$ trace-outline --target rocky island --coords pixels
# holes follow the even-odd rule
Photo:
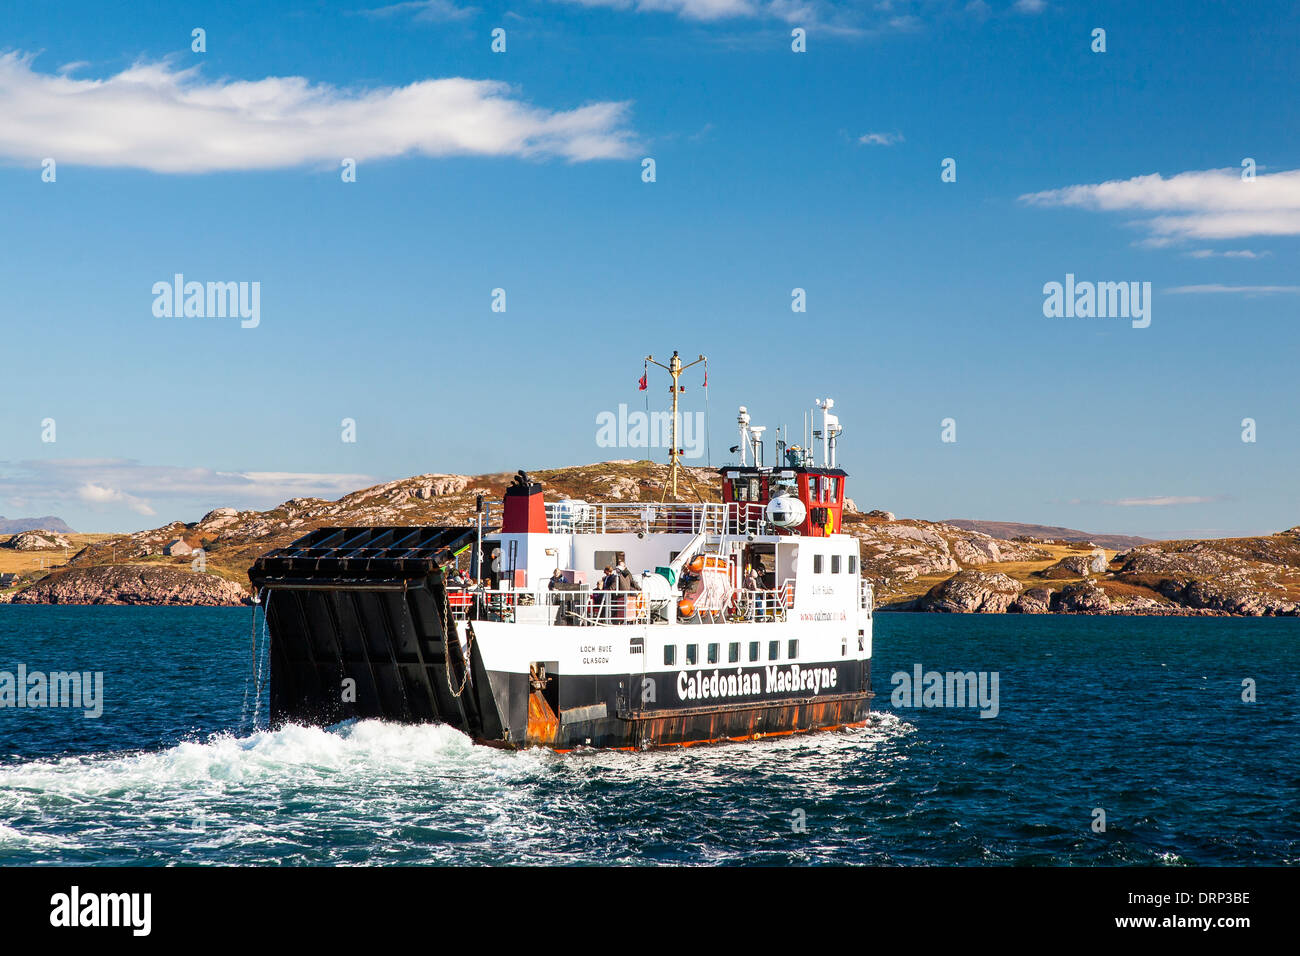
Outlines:
[[[1022,529],[1030,526],[985,522],[938,522],[901,518],[881,509],[864,512],[848,503],[842,529],[862,542],[862,574],[873,582],[879,610],[961,613],[1038,613],[1261,616],[1300,614],[1300,527],[1261,537],[1137,543],[1146,539],[1116,536],[997,537],[975,528]],[[231,605],[253,600],[246,570],[257,556],[322,526],[344,525],[469,524],[478,494],[499,499],[514,473],[471,476],[433,473],[387,482],[331,500],[297,497],[266,511],[217,508],[193,523],[178,522],[125,535],[98,536],[75,553],[65,566],[26,575],[0,595],[0,603]],[[658,501],[667,477],[667,466],[647,461],[616,461],[529,473],[544,486],[546,499]],[[689,476],[703,501],[720,501],[719,476],[714,469],[690,468]],[[0,541],[0,547],[66,547],[66,536],[39,529],[23,542]]]

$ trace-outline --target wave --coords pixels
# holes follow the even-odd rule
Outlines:
[[[337,782],[347,784],[442,771],[474,763],[486,770],[502,752],[476,747],[467,736],[445,725],[402,725],[360,720],[328,729],[294,725],[244,736],[217,734],[203,741],[187,741],[162,751],[88,755],[36,761],[0,767],[0,809],[13,798],[40,794],[99,798],[171,788],[219,788],[240,785]]]
[[[155,751],[65,757],[0,767],[0,862],[213,862],[217,863],[462,862],[579,862],[603,859],[611,838],[600,818],[614,816],[629,833],[639,829],[636,820],[655,820],[648,831],[688,832],[706,805],[723,819],[737,814],[736,787],[756,799],[765,785],[779,783],[785,795],[809,801],[842,785],[853,758],[911,731],[911,726],[892,714],[878,714],[863,728],[745,743],[633,753],[597,751],[560,756],[545,750],[507,751],[474,745],[466,735],[446,726],[359,721],[326,729],[293,725],[243,736],[224,734]],[[622,852],[636,858],[640,851],[630,845]],[[753,803],[743,817],[753,826]]]

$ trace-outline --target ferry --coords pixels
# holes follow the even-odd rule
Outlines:
[[[755,739],[864,725],[869,715],[873,601],[870,584],[861,577],[858,540],[842,531],[846,473],[835,464],[839,421],[823,400],[820,461],[809,447],[776,442],[776,464],[764,465],[762,433],[740,409],[740,462],[720,468],[721,502],[608,502],[545,499],[543,487],[519,471],[500,502],[478,500],[475,521],[464,527],[324,527],[258,558],[250,570],[269,634],[271,724],[330,724],[362,718],[451,724],[482,744],[511,747],[640,749]],[[473,586],[457,586],[452,566],[468,566]],[[673,486],[679,475],[674,441]]]

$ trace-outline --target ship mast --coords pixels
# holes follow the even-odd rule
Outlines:
[[[695,365],[706,361],[706,357],[700,354],[696,361],[683,365],[675,349],[668,365],[655,361],[652,355],[646,355],[646,363],[655,365],[668,371],[673,379],[670,388],[672,395],[672,427],[670,457],[670,480],[673,499],[678,497],[678,476],[681,469],[681,452],[678,439],[678,408],[679,394],[685,388],[677,383],[681,373]]]

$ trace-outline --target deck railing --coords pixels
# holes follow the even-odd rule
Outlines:
[[[767,521],[765,506],[755,503],[655,503],[639,502],[593,503],[574,501],[562,501],[545,503],[549,531],[556,533],[598,533],[629,532],[697,534],[702,531],[712,535],[758,533],[770,533],[772,525]]]
[[[605,591],[593,589],[545,591],[536,592],[516,589],[447,588],[448,610],[456,621],[472,620],[484,616],[497,617],[508,623],[534,623],[566,626],[607,626],[652,623],[650,603],[640,591]],[[794,581],[789,579],[778,589],[735,590],[718,612],[698,612],[688,617],[677,617],[680,623],[783,622],[794,604]]]
[[[563,590],[539,592],[515,589],[447,588],[448,608],[454,620],[464,621],[486,616],[497,617],[508,623],[538,623],[552,625],[585,626],[649,623],[649,604],[641,593],[635,591]]]

